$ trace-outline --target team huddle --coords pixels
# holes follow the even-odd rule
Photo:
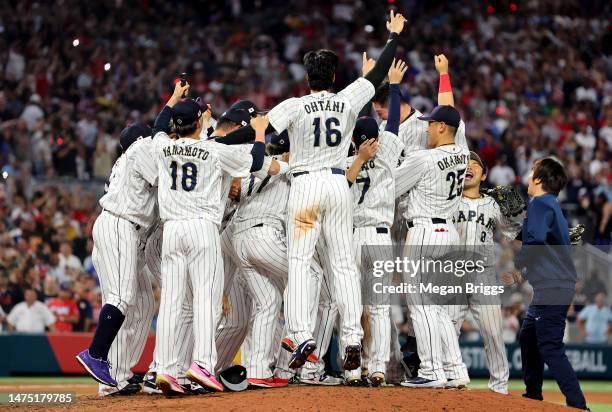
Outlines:
[[[91,346],[76,356],[78,361],[100,384],[100,395],[127,394],[141,390],[131,371],[141,356],[155,311],[154,283],[161,289],[154,358],[143,383],[145,392],[170,395],[244,389],[248,386],[271,388],[287,386],[291,382],[318,385],[380,386],[393,383],[409,387],[462,388],[470,382],[459,348],[458,333],[468,310],[473,313],[484,339],[491,390],[506,395],[509,372],[502,334],[501,306],[471,301],[451,306],[426,304],[418,293],[407,296],[415,352],[408,362],[402,357],[389,301],[363,302],[362,291],[369,284],[363,273],[374,261],[388,258],[372,251],[391,250],[393,243],[406,244],[403,255],[416,259],[441,257],[455,245],[493,245],[494,231],[511,240],[519,233],[522,216],[505,216],[494,199],[479,192],[488,171],[479,156],[468,149],[465,126],[454,104],[446,57],[439,55],[433,59],[440,78],[438,106],[427,116],[409,106],[399,88],[408,66],[394,57],[405,17],[391,12],[388,40],[376,62],[363,54],[363,75],[338,93],[331,92],[338,58],[331,50],[311,51],[303,57],[311,94],[283,101],[264,115],[248,100],[234,104],[215,121],[210,107],[188,97],[189,83],[177,82],[172,96],[157,117],[153,128],[137,123],[121,131],[122,156],[116,161],[100,204],[103,209],[94,226],[92,259],[100,280],[104,304]],[[344,379],[326,375],[324,358],[336,329]],[[242,366],[232,365],[239,351]],[[382,122],[368,116],[374,109]]]

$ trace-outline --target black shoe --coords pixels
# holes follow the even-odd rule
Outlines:
[[[302,384],[299,377],[297,376],[293,376],[288,380],[288,384],[291,385],[300,385]]]
[[[188,383],[186,384],[181,384],[181,385],[187,394],[194,395],[202,395],[207,394],[213,392],[212,390],[209,390],[205,388],[200,385],[193,383]]]
[[[309,356],[313,353],[317,346],[315,340],[310,339],[301,343],[293,352],[288,365],[291,369],[297,369],[303,366]]]
[[[343,369],[347,371],[354,370],[361,366],[361,345],[358,344],[354,345],[350,345],[345,348],[345,354],[343,364]]]
[[[371,382],[368,376],[367,375],[363,375],[361,376],[360,385],[358,386],[365,387],[369,387],[371,386]]]
[[[142,389],[140,385],[136,383],[128,383],[125,387],[118,391],[111,394],[109,395],[112,396],[126,396],[135,394],[141,391],[141,389]]]
[[[138,384],[142,384],[144,379],[144,374],[134,374],[127,382],[131,384],[132,383]]]
[[[521,395],[523,396],[522,397],[535,400],[543,401],[543,397],[541,393],[539,394],[533,394],[525,393]]]

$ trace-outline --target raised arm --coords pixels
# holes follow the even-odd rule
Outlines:
[[[449,105],[454,107],[454,99],[451,85],[450,81],[450,77],[448,73],[448,61],[444,54],[434,56],[434,63],[437,70],[439,74],[439,84],[438,101],[438,105]]]
[[[187,83],[183,86],[181,86],[181,82],[177,82],[172,95],[162,110],[156,118],[153,129],[152,134],[153,138],[158,132],[170,133],[170,124],[172,117],[172,108],[175,104],[179,102],[184,94],[189,88],[189,84]]]
[[[389,94],[388,117],[385,130],[394,134],[397,135],[399,131],[400,117],[400,90],[399,86],[408,67],[407,67],[406,63],[401,60],[394,61],[388,73],[389,77]]]
[[[403,29],[406,19],[400,14],[394,14],[393,10],[390,11],[390,20],[385,24],[390,33],[389,38],[378,59],[375,63],[372,59],[368,59],[366,53],[363,54],[363,61],[364,77],[373,84],[375,89],[381,84],[390,68],[395,55],[398,43],[399,35]]]

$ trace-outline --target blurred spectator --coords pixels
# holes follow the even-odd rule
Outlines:
[[[79,312],[78,317],[78,323],[74,326],[74,331],[83,332],[89,331],[93,323],[93,308],[90,302],[90,290],[86,287],[84,283],[79,282],[75,287],[76,304]]]
[[[612,330],[612,312],[608,306],[605,306],[606,300],[606,293],[600,292],[595,297],[595,303],[587,306],[582,310],[578,316],[578,320],[577,325],[583,338],[586,343],[595,343],[602,344],[608,342],[608,337]]]
[[[71,244],[68,242],[63,242],[60,244],[59,265],[61,267],[63,267],[66,274],[71,280],[74,280],[77,274],[83,269],[82,264],[79,258],[73,254],[73,250]]]
[[[584,293],[586,296],[588,301],[594,301],[597,294],[601,292],[607,294],[607,290],[606,285],[600,277],[600,273],[598,271],[594,271],[589,279],[587,279],[586,284],[584,288]]]
[[[516,342],[517,336],[520,328],[519,321],[517,317],[514,313],[513,308],[509,307],[506,307],[502,309],[503,318],[502,323],[502,333],[503,339],[505,343],[512,343]]]
[[[516,177],[515,173],[511,167],[507,165],[507,159],[504,155],[496,160],[495,165],[489,172],[488,176],[488,180],[491,184],[495,186],[500,185],[509,185],[514,183]]]
[[[4,331],[4,324],[6,317],[6,315],[2,308],[2,306],[0,306],[0,333]]]
[[[57,332],[69,332],[73,331],[74,327],[79,321],[79,310],[75,301],[72,297],[71,284],[66,282],[61,285],[57,298],[54,298],[48,301],[47,306],[56,317],[55,328]]]
[[[35,291],[31,289],[25,289],[25,301],[16,305],[7,316],[7,321],[9,326],[9,330],[14,330],[18,332],[33,333],[44,333],[46,328],[53,332],[55,329],[54,324],[56,319],[51,311],[41,302],[37,300],[37,296]]]

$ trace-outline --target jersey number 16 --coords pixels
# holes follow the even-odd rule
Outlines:
[[[197,179],[197,166],[193,163],[189,162],[182,165],[182,173],[181,186],[184,191],[192,191],[196,187]],[[179,166],[176,161],[172,161],[170,165],[172,182],[171,190],[177,190],[177,174]]]
[[[325,120],[326,136],[326,142],[327,146],[332,147],[336,146],[340,144],[342,138],[341,131],[333,128],[340,125],[340,120],[334,117],[330,117]],[[313,119],[314,133],[314,147],[320,147],[321,123],[321,119],[322,118],[318,117]]]

